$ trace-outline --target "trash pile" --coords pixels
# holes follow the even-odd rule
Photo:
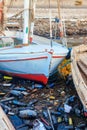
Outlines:
[[[82,105],[76,92],[74,88],[73,82],[71,81],[65,82],[63,79],[57,77],[56,81],[54,82],[50,82],[45,86],[44,86],[41,84],[36,83],[32,81],[15,78],[10,77],[2,75],[0,75],[0,104],[4,111],[7,115],[14,126],[16,130],[85,130],[86,127],[87,129],[87,120],[84,114],[84,110]]]
[[[60,65],[58,66],[58,70],[62,78],[66,79],[68,75],[69,76],[71,73],[71,60],[69,59],[64,59]]]

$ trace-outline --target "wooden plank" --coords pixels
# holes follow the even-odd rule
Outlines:
[[[0,130],[15,130],[15,129],[10,121],[7,116],[4,112],[1,106],[0,107]]]
[[[78,65],[82,71],[85,75],[86,77],[87,75],[87,68],[82,62],[78,61]]]
[[[82,64],[83,63],[87,68],[87,53],[80,55],[80,58],[79,58]]]

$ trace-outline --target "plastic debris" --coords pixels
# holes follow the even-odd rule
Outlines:
[[[46,130],[42,122],[37,119],[36,119],[33,124],[34,126],[33,125],[33,130]]]
[[[26,91],[27,89],[23,87],[15,87],[14,90],[21,91]]]
[[[52,100],[55,100],[55,97],[53,96],[48,97]]]
[[[49,83],[49,88],[54,88],[55,84],[56,83],[51,83],[50,85]]]
[[[19,106],[26,106],[26,104],[22,102],[15,100],[11,101],[12,104]]]
[[[58,122],[57,123],[57,119],[55,115],[51,115],[52,120],[54,127],[57,126]]]
[[[6,80],[12,80],[13,78],[9,76],[4,76],[3,78]]]
[[[1,107],[3,108],[6,113],[8,113],[8,111],[11,111],[11,108],[8,106],[2,103],[0,103]]]
[[[33,84],[32,86],[33,90],[34,88],[41,89],[44,87],[43,85],[39,84]]]
[[[19,111],[19,116],[22,118],[36,118],[37,116],[37,112],[33,110],[23,110]]]
[[[11,90],[10,93],[11,94],[14,96],[16,96],[22,98],[23,96],[23,94],[19,91],[15,90]]]
[[[34,104],[38,102],[38,100],[36,99],[31,100],[28,104],[28,106],[32,106]]]
[[[70,113],[70,112],[72,109],[72,107],[66,104],[64,104],[64,109],[66,113]]]
[[[62,123],[63,122],[62,117],[58,117],[58,123]]]
[[[3,86],[5,86],[9,87],[13,84],[9,83],[4,83]]]

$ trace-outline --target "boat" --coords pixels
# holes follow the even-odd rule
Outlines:
[[[0,107],[0,130],[15,130],[14,126],[12,124],[7,116],[3,110],[1,106]]]
[[[87,44],[83,44],[78,46],[73,47],[71,54],[71,62],[72,60],[71,64],[72,76],[76,90],[77,90],[77,94],[78,94],[81,101],[83,105],[85,111],[87,111]]]
[[[1,47],[0,50],[0,72],[3,73],[13,76],[19,77],[21,78],[28,79],[33,81],[40,82],[44,84],[47,84],[50,74],[51,76],[57,68],[58,66],[61,62],[66,56],[68,52],[68,50],[66,46],[62,44],[60,44],[52,40],[52,33],[51,35],[51,39],[48,39],[37,36],[34,39],[33,36],[33,32],[34,22],[31,15],[33,14],[31,13],[36,11],[35,10],[35,0],[24,0],[24,31],[22,34],[23,44],[22,44],[19,46],[13,46],[13,42],[10,43],[12,43],[12,46],[8,47]],[[17,31],[15,35],[12,35],[12,30],[11,32],[11,36],[8,30],[6,36],[1,36],[1,40],[6,38],[7,35],[7,37],[16,38],[17,36]],[[11,42],[9,41],[5,40],[5,41],[7,44]],[[51,19],[50,21],[50,26],[51,24]],[[52,30],[49,31],[52,32]],[[51,25],[50,28],[51,30]],[[33,41],[32,39],[33,37]],[[33,11],[32,10],[33,8]],[[20,39],[20,36],[19,37]]]

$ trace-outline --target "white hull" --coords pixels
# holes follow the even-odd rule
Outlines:
[[[43,38],[37,37],[33,42],[33,43],[27,46],[23,46],[19,48],[12,47],[8,49],[5,48],[4,51],[2,47],[0,50],[0,71],[11,75],[20,77],[24,78],[41,82],[45,84],[47,83],[49,76],[53,74],[53,73],[57,68],[57,67],[65,57],[66,56],[68,52],[67,48],[59,44],[54,42],[52,48],[50,45],[50,40]]]

